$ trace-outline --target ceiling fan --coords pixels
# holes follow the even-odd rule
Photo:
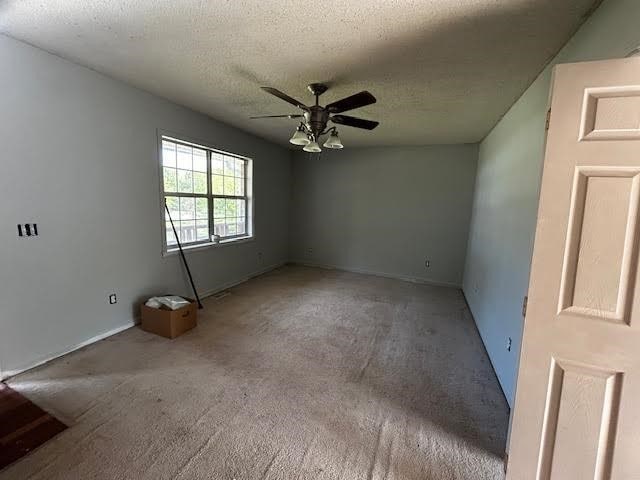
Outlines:
[[[346,115],[340,115],[344,112],[376,103],[376,98],[366,90],[329,104],[324,107],[319,105],[319,96],[328,90],[327,84],[313,83],[306,88],[315,96],[315,105],[309,107],[275,88],[267,87],[261,87],[261,89],[301,109],[302,113],[298,114],[254,116],[250,119],[273,118],[279,118],[302,119],[299,125],[290,140],[291,144],[304,146],[303,150],[309,152],[321,152],[318,140],[323,135],[330,134],[323,146],[327,148],[338,149],[343,148],[336,126],[327,127],[327,122],[363,129],[372,130],[378,126],[379,122],[367,120]]]

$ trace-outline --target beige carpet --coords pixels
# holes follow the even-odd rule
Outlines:
[[[68,424],[70,428],[24,459],[0,472],[0,479],[152,479],[359,479],[482,480],[503,478],[501,461],[507,426],[507,407],[460,291],[350,273],[300,267],[285,267],[234,288],[226,298],[206,300],[198,328],[172,342],[134,328],[10,380],[10,385]]]

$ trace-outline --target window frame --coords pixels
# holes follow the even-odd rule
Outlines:
[[[253,158],[211,147],[204,142],[168,132],[158,130],[158,161],[160,196],[162,256],[172,255],[180,252],[177,243],[170,246],[167,242],[165,199],[169,197],[182,198],[203,198],[207,200],[208,214],[208,239],[185,243],[181,241],[183,250],[190,250],[226,246],[251,241],[255,238],[254,221],[253,176]],[[201,193],[165,192],[164,185],[163,144],[165,140],[175,144],[204,150],[206,154],[207,193]],[[213,193],[212,176],[212,157],[214,153],[235,158],[244,162],[244,195],[219,195]],[[218,243],[213,240],[215,232],[214,213],[214,199],[232,199],[245,201],[244,221],[245,225],[245,233],[221,237]]]

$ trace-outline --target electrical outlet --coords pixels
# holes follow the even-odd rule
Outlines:
[[[112,305],[117,303],[117,297],[115,293],[113,293],[108,296],[109,304],[113,304]]]
[[[507,344],[507,351],[510,352],[512,347],[512,338],[510,337],[508,337]]]
[[[427,259],[425,261],[425,266],[426,268],[430,268],[430,261],[431,260]]]
[[[307,248],[306,252],[308,256],[312,256],[313,254],[313,250],[310,246],[309,248]]]
[[[257,255],[258,262],[262,262],[263,258],[263,256],[262,252],[258,252]]]

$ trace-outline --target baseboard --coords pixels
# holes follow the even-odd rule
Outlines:
[[[2,372],[2,376],[1,380],[5,380],[19,374],[37,367],[70,353],[109,337],[135,326],[136,322],[132,320],[120,326],[100,334],[78,344],[68,347],[61,351],[48,355],[37,360],[27,366],[17,369]]]
[[[290,264],[342,271],[370,275],[421,284],[444,287],[459,289],[461,289],[461,285],[452,283],[417,277],[407,276],[363,269],[347,267],[336,265],[303,261],[294,261],[289,262]]]
[[[478,327],[475,317],[467,299],[466,295],[463,289],[461,289],[462,295],[468,310],[473,322],[477,334],[480,339],[487,357],[488,358],[493,371],[497,382],[508,406],[509,410],[512,408],[503,387],[492,359],[486,347],[486,345]]]
[[[46,356],[24,367],[17,369],[0,372],[0,382],[24,372],[40,366],[58,358],[104,339],[128,329],[139,323],[139,319],[137,315],[135,318],[118,327],[93,337],[76,345],[70,346],[61,351]],[[287,262],[281,262],[269,266],[251,273],[239,280],[230,282],[200,294],[200,298],[205,298],[243,283],[253,278],[264,274],[284,266]]]

